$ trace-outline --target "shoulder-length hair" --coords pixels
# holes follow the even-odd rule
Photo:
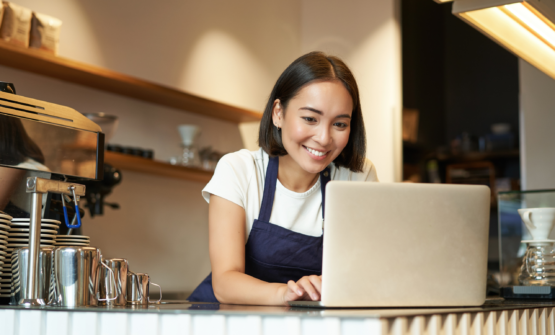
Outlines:
[[[28,135],[19,118],[12,117],[8,116],[0,115],[0,163],[7,165],[17,165],[30,158],[42,164],[46,163],[43,153],[37,145]]]
[[[303,87],[315,81],[332,81],[337,80],[341,82],[350,94],[353,104],[351,119],[351,126],[348,143],[341,153],[334,161],[335,165],[345,167],[354,172],[361,172],[364,166],[366,150],[366,139],[357,83],[351,71],[340,58],[327,55],[321,52],[311,52],[298,58],[286,68],[277,81],[270,95],[262,117],[259,133],[259,144],[270,156],[282,156],[288,154],[282,144],[281,131],[273,124],[272,115],[275,100],[279,99],[285,112],[290,100],[296,96]]]

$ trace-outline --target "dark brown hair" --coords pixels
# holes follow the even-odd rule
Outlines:
[[[44,156],[39,148],[35,143],[28,135],[19,118],[0,115],[0,163],[7,165],[17,165],[23,162],[28,158],[30,158],[44,165],[45,160]]]
[[[327,55],[321,52],[311,52],[298,58],[288,66],[278,79],[270,95],[262,117],[259,133],[259,144],[270,156],[282,156],[288,154],[282,144],[281,131],[273,124],[272,113],[275,99],[279,99],[284,111],[287,107],[290,100],[296,96],[303,87],[315,81],[330,81],[337,80],[343,83],[350,94],[353,102],[353,109],[351,119],[351,128],[348,143],[341,153],[334,161],[335,165],[345,167],[354,172],[361,172],[364,166],[366,149],[366,139],[358,89],[354,76],[344,62],[337,57]]]

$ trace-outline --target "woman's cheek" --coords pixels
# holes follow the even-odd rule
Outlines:
[[[305,137],[309,136],[309,129],[304,125],[300,124],[297,124],[292,127],[291,134],[292,139],[296,142],[301,142],[303,141]]]
[[[345,148],[348,143],[350,132],[350,130],[344,130],[346,131],[342,131],[340,135],[338,137],[338,147],[341,149],[340,152]]]

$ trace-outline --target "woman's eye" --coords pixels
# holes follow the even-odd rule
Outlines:
[[[348,125],[346,123],[339,122],[337,123],[336,123],[333,125],[339,128],[346,128]]]
[[[301,117],[308,122],[316,122],[316,119],[312,117]]]

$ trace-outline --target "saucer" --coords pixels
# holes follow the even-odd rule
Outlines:
[[[14,218],[6,214],[0,214],[0,219],[5,219],[9,221],[10,221]]]
[[[20,222],[14,222],[16,223],[12,223],[12,227],[15,228],[23,228],[27,227],[28,230],[29,224],[30,223]],[[59,226],[54,224],[41,223],[41,228],[43,227],[53,229],[59,229]],[[1,227],[3,225],[0,225],[0,229]],[[8,229],[10,228],[9,226]]]
[[[18,239],[24,238],[28,239],[29,238],[29,234],[27,233],[11,233],[8,238],[8,241],[13,238],[20,238]],[[51,234],[43,233],[41,231],[41,238],[53,239],[57,237],[56,236],[55,234]]]
[[[26,223],[30,222],[30,219],[28,218],[14,218],[13,220],[12,218],[12,223]],[[50,219],[41,219],[41,222],[44,223],[48,223],[60,225],[61,223],[61,221]]]
[[[16,233],[26,233],[28,236],[29,229],[27,228],[12,228],[14,227],[10,228],[8,232],[9,234]],[[57,230],[49,229],[42,229],[42,226],[41,228],[41,234],[46,233],[44,234],[48,234],[48,233],[56,235],[57,234]],[[2,234],[2,231],[0,231],[0,234]]]
[[[55,246],[83,246],[87,247],[91,244],[87,243],[56,243]]]
[[[88,239],[67,239],[56,237],[56,241],[59,242],[77,242],[84,243],[88,243],[91,241]]]
[[[90,241],[88,240],[82,240],[74,239],[76,240],[62,239],[56,239],[56,243],[90,243]]]
[[[555,240],[551,239],[546,239],[544,240],[522,240],[521,243],[540,243],[544,244],[551,243],[555,243]]]
[[[30,245],[26,244],[16,243],[18,244],[9,244],[8,246],[17,248],[18,247],[27,247]],[[40,247],[51,247],[55,244],[54,243],[48,244],[43,244],[46,242],[42,241],[41,242]]]
[[[62,240],[90,240],[90,237],[86,236],[78,235],[60,235],[56,236],[56,238]]]

